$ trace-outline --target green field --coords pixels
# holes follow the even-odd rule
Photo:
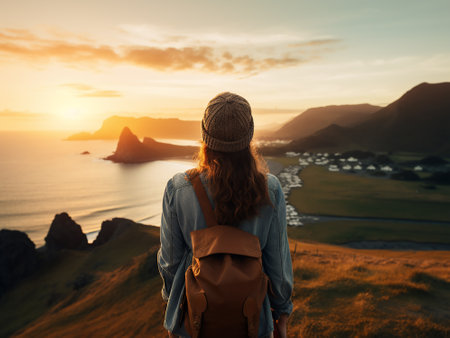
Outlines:
[[[450,244],[450,226],[446,225],[419,223],[372,221],[355,221],[341,220],[339,221],[333,221],[313,223],[302,227],[288,228],[289,237],[294,239],[335,244],[341,244],[356,241],[406,241]]]
[[[412,161],[419,161],[424,158],[428,156],[429,156],[429,154],[423,153],[424,154],[418,153],[401,152],[397,152],[391,155],[388,155],[394,162],[399,163],[397,162]],[[438,156],[448,161],[450,160],[450,158],[445,156]]]
[[[330,172],[325,168],[317,166],[307,166],[300,174],[304,184],[302,188],[292,189],[288,200],[296,209],[305,214],[322,215],[400,219],[443,221],[450,222],[450,186],[439,186],[434,190],[424,189],[424,182],[411,182],[399,181],[382,178],[374,178],[342,173]]]

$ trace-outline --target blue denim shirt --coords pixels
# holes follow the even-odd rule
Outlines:
[[[185,286],[185,273],[192,260],[191,231],[206,228],[205,220],[191,183],[185,179],[185,173],[178,173],[168,181],[164,194],[160,233],[161,248],[158,253],[158,266],[163,282],[162,297],[167,303],[164,324],[165,328],[177,335],[185,337],[189,337],[182,324],[182,314],[180,310],[180,304],[183,298]],[[279,181],[275,176],[268,174],[268,187],[269,195],[273,205],[268,205],[261,208],[258,216],[250,220],[243,221],[239,226],[239,228],[255,235],[259,238],[262,254],[263,269],[271,280],[273,293],[265,298],[260,316],[258,337],[265,337],[273,331],[272,311],[275,319],[282,313],[291,314],[293,306],[291,296],[293,285],[293,274],[286,227],[286,205]],[[205,188],[205,181],[201,176]]]

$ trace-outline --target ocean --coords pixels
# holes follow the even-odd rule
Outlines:
[[[176,173],[191,168],[196,164],[193,160],[175,160],[157,161],[140,164],[119,164],[101,159],[114,152],[117,140],[65,141],[68,133],[54,132],[0,132],[0,228],[24,231],[37,246],[43,246],[45,237],[55,214],[65,211],[79,224],[87,235],[90,242],[94,239],[103,221],[116,217],[123,217],[147,224],[160,226],[162,196],[168,179]],[[179,143],[185,144],[194,143],[184,141]],[[89,151],[88,155],[81,155],[85,151]]]

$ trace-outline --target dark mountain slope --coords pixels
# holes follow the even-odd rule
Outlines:
[[[290,148],[295,149],[306,149],[310,150],[327,148],[331,150],[340,149],[358,148],[383,151],[401,151],[435,153],[448,153],[450,148],[450,83],[433,84],[423,83],[410,90],[397,100],[373,114],[363,122],[355,126],[345,129],[341,127],[336,127],[323,129],[309,137],[299,139],[291,143]]]
[[[297,139],[311,135],[321,129],[333,124],[346,127],[355,125],[365,120],[373,113],[381,109],[381,107],[368,104],[359,104],[355,105],[335,105],[311,108],[300,114],[285,124],[279,129],[273,133],[273,137],[284,139]]]

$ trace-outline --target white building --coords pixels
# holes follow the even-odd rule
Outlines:
[[[342,169],[347,171],[352,169],[352,167],[351,166],[347,164],[348,165],[343,166]]]
[[[419,165],[418,165],[414,167],[414,171],[423,171],[423,167]]]
[[[346,160],[349,162],[357,162],[358,160],[357,159],[353,157],[350,157]]]
[[[357,164],[359,165],[356,165],[352,168],[355,170],[362,170],[362,169],[361,165]]]
[[[328,169],[330,172],[336,172],[340,171],[340,170],[337,165],[330,165]]]
[[[376,169],[376,167],[374,165],[370,165],[365,169],[371,171],[377,170]]]
[[[386,165],[386,166],[381,167],[381,171],[388,172],[392,172],[393,169],[389,166]]]
[[[308,166],[309,164],[310,163],[302,159],[299,159],[299,164],[302,166]]]
[[[315,162],[316,165],[325,165],[329,163],[329,160],[328,160],[324,158],[320,159],[317,159]]]

